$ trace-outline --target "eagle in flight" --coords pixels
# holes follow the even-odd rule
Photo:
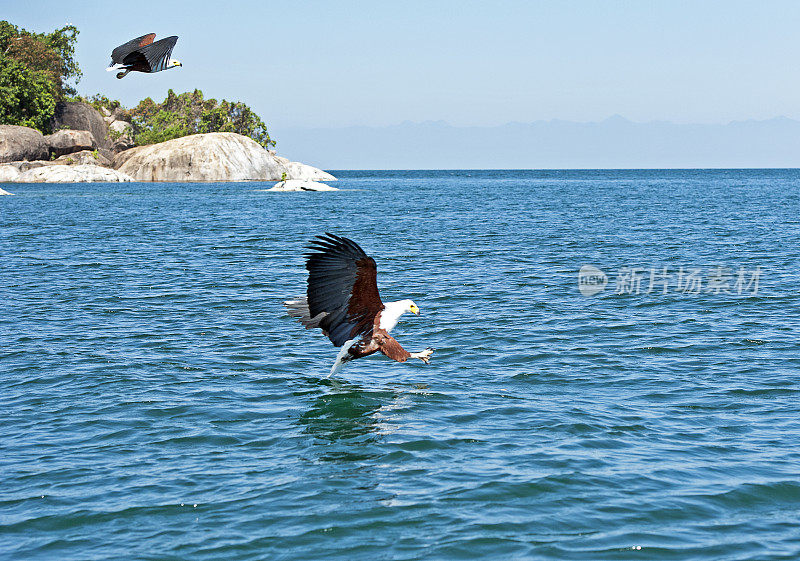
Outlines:
[[[307,329],[320,328],[333,344],[341,349],[329,375],[337,373],[346,362],[373,354],[378,351],[398,362],[404,362],[410,358],[417,358],[428,364],[434,349],[428,348],[423,351],[412,353],[407,351],[389,334],[406,311],[419,316],[419,307],[410,299],[383,303],[379,295],[377,281],[377,268],[375,260],[366,254],[360,246],[349,239],[327,233],[323,236],[316,236],[308,245],[309,252],[305,254],[308,273],[307,296],[285,302],[289,315],[298,319]]]
[[[170,58],[173,49],[178,39],[178,36],[170,36],[155,42],[155,32],[137,38],[115,48],[112,52],[111,57],[112,61],[106,71],[125,70],[116,74],[118,80],[124,77],[131,71],[150,73],[158,72],[170,68],[182,66],[181,62]]]

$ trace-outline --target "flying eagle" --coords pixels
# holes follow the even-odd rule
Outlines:
[[[418,358],[427,364],[434,350],[430,348],[413,354],[405,350],[389,333],[394,328],[402,314],[409,312],[419,315],[419,307],[410,299],[383,303],[379,295],[377,281],[377,268],[375,260],[367,255],[359,245],[349,239],[328,233],[311,240],[307,248],[311,251],[305,254],[306,268],[309,272],[307,296],[284,302],[290,316],[297,318],[307,329],[320,328],[334,345],[341,348],[329,376],[339,371],[346,362],[367,356],[379,351],[395,361],[404,362],[410,358]]]
[[[156,34],[151,33],[132,40],[114,49],[111,55],[112,61],[106,71],[125,70],[116,74],[117,79],[125,77],[129,72],[134,71],[152,73],[175,67],[182,66],[181,62],[170,58],[171,53],[178,39],[178,36],[171,36],[154,42]]]

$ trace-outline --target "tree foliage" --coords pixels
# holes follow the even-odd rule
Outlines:
[[[77,27],[69,25],[48,33],[33,33],[18,27],[6,21],[0,21],[0,124],[12,124],[32,127],[44,132],[50,132],[50,122],[56,103],[65,96],[75,94],[75,88],[68,82],[73,79],[77,82],[82,75],[74,56],[74,48],[78,33]]]
[[[224,100],[204,99],[202,91],[196,89],[192,92],[177,94],[170,89],[166,98],[162,103],[156,103],[149,97],[143,100],[130,111],[135,137],[135,141],[137,145],[156,143],[193,134],[215,132],[232,132],[248,136],[266,148],[274,146],[275,142],[270,137],[265,124],[245,103]]]
[[[54,112],[58,93],[53,83],[40,73],[32,72],[22,64],[12,59],[5,58],[0,55],[0,124],[7,124],[25,126],[37,129],[44,133],[49,133],[51,126],[51,118]]]

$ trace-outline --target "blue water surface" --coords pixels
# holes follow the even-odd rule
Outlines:
[[[447,171],[337,172],[339,193],[271,193],[265,183],[8,184],[0,208],[0,558],[17,560],[176,559],[376,560],[528,559],[757,560],[800,559],[800,172],[796,170],[663,171]],[[347,365],[337,378],[325,379],[337,351],[320,333],[306,330],[286,316],[280,302],[304,292],[303,244],[325,230],[352,238],[377,260],[383,300],[414,298],[423,315],[404,317],[394,334],[408,350],[436,347],[432,363],[394,363],[379,354]],[[586,287],[600,292],[586,297],[579,289],[578,271],[587,264],[600,270]]]

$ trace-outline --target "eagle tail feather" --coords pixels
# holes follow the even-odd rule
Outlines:
[[[320,323],[328,314],[324,312],[319,313],[315,317],[311,317],[306,297],[300,297],[295,300],[284,301],[284,305],[287,309],[288,316],[295,318],[308,329],[316,328],[320,327]]]

